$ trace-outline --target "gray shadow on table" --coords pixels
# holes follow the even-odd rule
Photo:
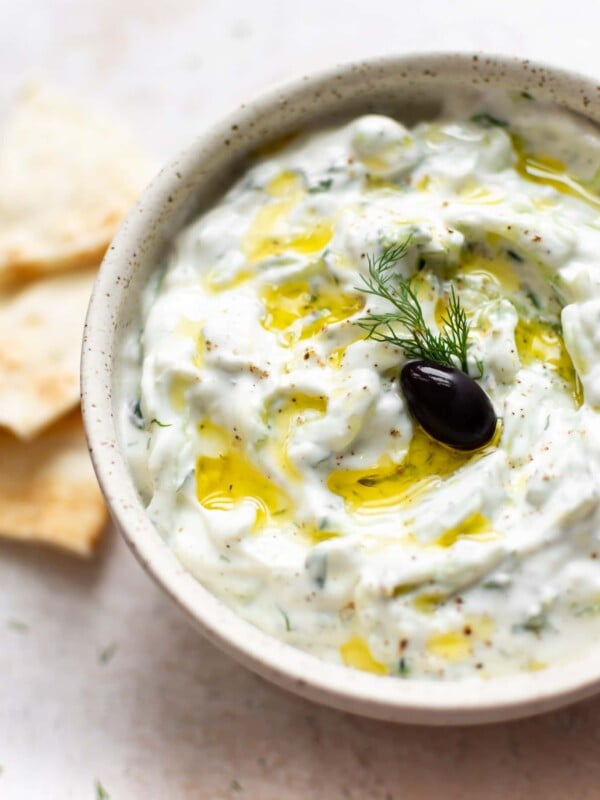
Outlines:
[[[0,539],[0,559],[3,569],[17,567],[32,576],[43,576],[43,580],[59,585],[65,583],[86,591],[94,584],[100,581],[114,551],[116,534],[112,526],[108,525],[100,538],[98,546],[92,557],[85,557],[44,544],[38,544],[27,541]]]

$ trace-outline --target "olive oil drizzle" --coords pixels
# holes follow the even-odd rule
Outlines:
[[[600,198],[583,182],[570,175],[564,163],[558,159],[548,155],[533,153],[527,150],[524,140],[516,134],[512,134],[511,139],[516,156],[515,169],[523,178],[532,182],[550,186],[562,194],[570,195],[587,203],[596,209],[600,209]]]
[[[223,511],[233,509],[243,501],[251,503],[257,509],[253,528],[256,532],[267,522],[274,517],[280,518],[291,511],[292,505],[284,490],[254,464],[245,451],[244,445],[225,429],[207,420],[202,420],[198,425],[199,444],[201,452],[196,459],[195,473],[196,483],[196,496],[201,505],[206,509]]]
[[[348,508],[356,512],[365,514],[374,513],[387,509],[411,504],[436,487],[446,478],[468,463],[471,459],[479,457],[487,451],[482,451],[475,454],[452,450],[433,440],[417,426],[405,457],[400,464],[393,463],[389,457],[382,459],[380,463],[369,469],[349,470],[337,470],[332,472],[327,479],[328,489],[343,498]]]
[[[300,227],[291,225],[290,216],[307,192],[301,177],[298,173],[287,171],[279,174],[265,187],[270,200],[259,209],[245,236],[242,249],[249,264],[254,265],[267,258],[281,255],[288,251],[309,255],[318,253],[324,249],[332,237],[334,231],[332,221],[316,216],[311,224]]]
[[[363,671],[371,672],[375,674],[384,675],[389,672],[385,665],[375,659],[366,641],[361,636],[355,636],[351,638],[340,647],[340,655],[344,664]]]
[[[561,336],[551,324],[541,320],[527,319],[520,319],[515,330],[515,341],[521,362],[526,366],[538,361],[558,377],[571,394],[577,406],[581,406],[583,402],[583,392],[581,383]]]
[[[312,280],[295,280],[280,284],[271,284],[264,287],[260,295],[265,310],[261,320],[262,327],[277,334],[282,345],[288,347],[297,341],[311,338],[322,332],[330,325],[349,319],[360,311],[364,305],[364,299],[360,294],[341,291],[333,278],[326,274],[316,275]]]

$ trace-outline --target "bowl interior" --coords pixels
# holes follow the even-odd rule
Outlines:
[[[140,299],[143,287],[164,258],[174,236],[186,223],[211,206],[261,149],[296,131],[371,112],[388,113],[408,125],[435,117],[445,96],[451,91],[476,96],[492,87],[531,93],[598,122],[600,118],[600,88],[584,78],[538,65],[499,57],[435,55],[376,60],[342,67],[273,92],[239,110],[191,146],[160,172],[125,222],[105,257],[90,306],[83,345],[82,384],[84,417],[93,461],[113,516],[139,560],[212,641],[263,676],[305,696],[345,710],[389,720],[439,724],[485,722],[535,713],[595,692],[600,676],[600,662],[597,651],[584,659],[541,672],[482,681],[477,679],[444,683],[380,677],[323,662],[266,635],[238,617],[185,572],[145,514],[119,444],[115,421],[122,398],[120,352],[125,334],[140,325]]]

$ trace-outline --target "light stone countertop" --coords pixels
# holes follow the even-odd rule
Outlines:
[[[0,800],[92,800],[103,795],[95,785],[98,779],[112,800],[245,800],[438,800],[554,800],[600,799],[600,698],[532,720],[478,728],[431,729],[383,724],[323,709],[266,684],[203,641],[142,570],[114,531],[110,529],[97,557],[89,562],[34,547],[0,544]],[[278,0],[169,0],[4,0],[0,4],[0,117],[22,81],[38,78],[72,92],[100,110],[128,125],[148,152],[161,161],[217,117],[272,83],[345,60],[376,54],[433,49],[488,50],[544,60],[600,76],[600,56],[593,33],[600,29],[600,4],[587,0],[468,0],[407,2],[306,0],[300,5]]]

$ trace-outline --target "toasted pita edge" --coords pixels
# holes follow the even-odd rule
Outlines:
[[[108,512],[90,460],[79,409],[55,424],[37,439],[31,442],[23,442],[7,433],[0,433],[0,537],[20,541],[50,545],[83,556],[91,556],[108,521]]]

